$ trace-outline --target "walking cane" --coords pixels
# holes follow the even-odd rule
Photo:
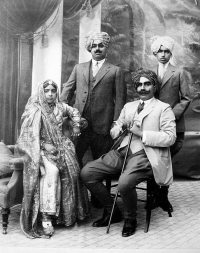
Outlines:
[[[131,133],[128,144],[124,160],[122,168],[121,175],[123,172],[125,167],[128,154],[132,138],[133,134],[132,131]],[[111,213],[109,221],[107,228],[107,233],[109,233],[110,226],[111,222],[114,209],[117,199],[118,195],[118,191],[119,193],[118,188],[115,195],[114,203],[113,204]]]

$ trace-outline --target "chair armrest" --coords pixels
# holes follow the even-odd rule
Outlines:
[[[10,160],[9,165],[10,163],[10,168],[13,170],[19,171],[17,170],[23,170],[24,165],[23,160],[23,158],[14,158]]]
[[[21,204],[22,203],[23,193],[23,171],[21,170],[14,170],[9,182],[7,186],[7,207],[10,207],[17,204]]]
[[[20,181],[21,183],[23,180],[23,171],[21,170],[22,171],[18,170],[15,170],[13,173],[7,186],[9,189],[13,189],[11,188],[15,187],[16,183]],[[23,183],[22,184],[23,186]]]

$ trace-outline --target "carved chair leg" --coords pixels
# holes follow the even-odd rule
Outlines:
[[[147,233],[149,228],[151,216],[151,209],[152,197],[153,197],[151,193],[147,192],[147,198],[146,213],[146,222],[144,230],[145,233]]]
[[[169,216],[169,217],[173,217],[172,216],[169,206],[167,211]]]
[[[2,214],[2,220],[3,232],[1,233],[6,234],[7,234],[7,232],[8,218],[10,213],[10,209],[8,208],[4,209],[6,208],[2,208],[1,212]]]
[[[156,184],[154,179],[153,178],[149,178],[147,181],[147,198],[146,215],[146,222],[144,232],[146,233],[148,232],[151,218],[151,214],[152,208],[154,204],[156,195],[158,191],[158,186]]]

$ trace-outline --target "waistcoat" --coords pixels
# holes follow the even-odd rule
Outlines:
[[[130,146],[130,147],[132,154],[133,154],[143,149],[143,147],[142,143],[141,138],[133,134],[132,140]],[[127,135],[123,140],[119,148],[120,149],[128,145],[128,140],[129,142],[130,135]]]
[[[94,77],[93,78],[92,71],[92,64],[90,65],[89,76],[89,80],[88,95],[85,107],[83,113],[83,117],[87,119],[90,126],[91,125],[92,125],[91,108],[91,103],[92,91],[94,87],[94,84],[96,80],[96,78],[98,74]]]

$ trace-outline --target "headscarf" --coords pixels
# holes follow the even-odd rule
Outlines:
[[[136,90],[137,88],[137,84],[140,80],[141,77],[144,77],[148,79],[154,86],[158,87],[158,81],[156,73],[153,71],[141,68],[140,68],[134,72],[130,73],[132,74],[131,79],[133,84]]]
[[[109,45],[110,41],[110,36],[105,32],[90,32],[86,37],[86,46],[85,46],[88,52],[89,51],[90,53],[92,45],[95,39],[96,40],[101,40],[104,45],[106,48],[107,49]]]
[[[170,50],[171,54],[172,53],[174,46],[174,41],[171,37],[167,36],[155,36],[150,39],[151,47],[151,49],[154,54],[158,54],[157,53],[159,50],[161,46],[163,46]]]

